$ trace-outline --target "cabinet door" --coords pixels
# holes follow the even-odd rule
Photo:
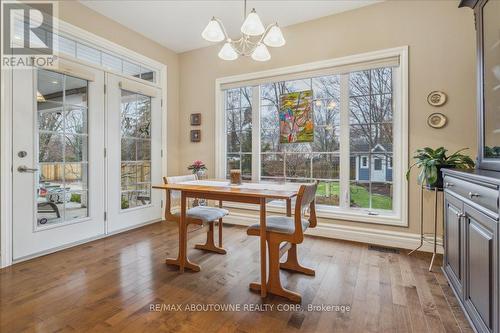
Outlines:
[[[461,217],[463,204],[462,202],[449,193],[445,193],[445,213],[444,217],[445,221],[445,235],[444,246],[445,250],[444,257],[444,269],[456,293],[457,293],[461,299],[463,296],[463,236],[464,232],[463,221]]]
[[[466,229],[466,267],[465,290],[465,305],[471,318],[479,332],[498,332],[498,257],[498,222],[488,217],[477,210],[465,204],[464,206]]]

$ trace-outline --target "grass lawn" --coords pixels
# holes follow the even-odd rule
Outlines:
[[[369,208],[369,193],[366,188],[351,183],[350,190],[350,195],[351,203],[355,206],[365,208]],[[372,196],[372,208],[379,209],[392,210],[392,200],[390,196],[383,195],[374,193]],[[335,196],[339,197],[339,183],[335,182],[329,183],[321,182],[318,186],[317,195],[325,197],[328,189],[327,183],[329,187],[329,196]]]

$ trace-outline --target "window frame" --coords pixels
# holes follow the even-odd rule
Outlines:
[[[368,157],[366,156],[361,156],[361,163],[360,168],[367,169],[369,168],[368,163]]]
[[[325,70],[325,76],[333,68],[348,65],[354,66],[348,72],[356,71],[355,64],[364,63],[395,57],[399,57],[399,66],[393,68],[393,129],[394,147],[399,147],[393,151],[393,171],[393,211],[370,210],[358,208],[354,209],[349,207],[349,162],[349,116],[348,107],[349,91],[346,72],[341,73],[341,108],[347,108],[341,111],[340,130],[340,185],[341,189],[339,206],[318,205],[317,213],[320,218],[401,226],[408,226],[408,185],[405,179],[404,175],[408,165],[408,46],[399,47],[322,61],[221,78],[215,80],[215,106],[216,110],[215,125],[215,173],[216,177],[225,178],[226,154],[226,142],[225,93],[221,86],[229,84],[237,84],[241,86],[253,86],[253,108],[259,112],[252,111],[252,155],[259,158],[252,158],[252,180],[260,180],[260,101],[259,84],[250,81],[262,80],[277,81],[272,78],[283,75],[298,74],[304,72]],[[268,204],[269,212],[278,212],[283,213],[284,203],[280,202],[272,202]],[[228,203],[227,206],[238,208],[254,210],[259,209],[253,205]],[[307,78],[306,72],[303,78]]]

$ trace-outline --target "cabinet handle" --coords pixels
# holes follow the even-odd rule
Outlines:
[[[480,197],[480,194],[478,193],[473,192],[469,192],[468,195],[471,199],[475,197]]]
[[[445,185],[445,187],[450,187],[454,186],[454,184],[449,182],[446,182]]]

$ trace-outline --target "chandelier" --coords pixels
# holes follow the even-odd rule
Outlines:
[[[281,47],[286,43],[281,30],[276,22],[265,28],[262,23],[254,8],[246,17],[246,0],[244,1],[244,21],[240,30],[242,35],[238,40],[233,40],[228,36],[223,24],[218,18],[213,17],[203,31],[201,36],[206,40],[212,42],[220,42],[226,40],[218,54],[219,58],[226,60],[235,60],[240,56],[249,56],[256,61],[267,61],[272,58],[267,47]]]

